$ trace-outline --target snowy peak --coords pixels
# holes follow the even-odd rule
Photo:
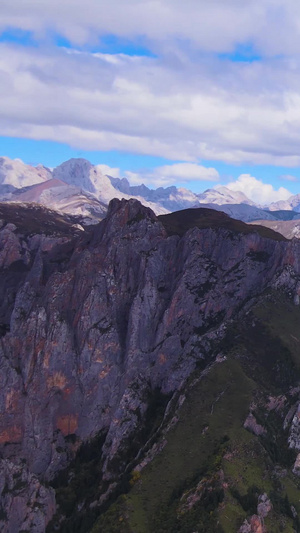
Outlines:
[[[11,160],[7,157],[0,157],[0,196],[2,200],[11,200],[17,202],[35,202],[50,208],[85,217],[94,222],[104,217],[109,203],[113,198],[124,199],[134,198],[153,210],[157,215],[196,207],[206,206],[227,213],[230,217],[247,222],[259,219],[270,220],[287,220],[298,218],[300,211],[300,194],[292,196],[287,200],[274,203],[265,209],[260,208],[241,191],[234,191],[224,186],[208,189],[201,194],[197,194],[187,189],[174,186],[163,188],[151,189],[143,184],[131,186],[127,178],[112,177],[103,173],[103,165],[92,165],[88,160],[81,158],[73,158],[59,165],[52,172],[41,164],[35,167],[24,163],[20,159]]]
[[[96,199],[94,195],[83,191],[80,188],[73,185],[69,185],[62,181],[56,178],[52,178],[46,182],[34,185],[30,187],[15,192],[12,200],[24,203],[24,202],[37,203],[68,214],[89,218],[91,223],[96,222],[105,217],[107,209],[105,205]]]
[[[224,186],[220,186],[214,189],[208,189],[202,193],[197,195],[200,203],[207,203],[220,205],[229,204],[246,204],[254,206],[256,204],[248,198],[245,194],[239,191],[234,191]]]
[[[114,187],[116,189],[131,197],[139,198],[143,203],[148,202],[154,205],[158,205],[166,211],[174,211],[196,206],[199,204],[198,198],[196,194],[184,188],[178,188],[175,186],[170,186],[166,188],[160,187],[156,189],[151,189],[143,184],[134,186],[131,186],[126,178],[121,179],[119,178],[113,178],[109,176],[111,183]],[[153,210],[157,213],[157,208]]]
[[[78,187],[92,193],[98,193],[98,188],[95,182],[96,180],[92,173],[97,174],[98,181],[102,176],[102,173],[98,174],[92,164],[88,161],[84,159],[78,158],[73,158],[65,162],[60,165],[53,170],[53,178],[61,180],[70,185]]]
[[[130,185],[128,180],[126,179],[128,178],[120,178],[109,176],[107,176],[109,179],[113,187],[117,190],[119,190],[119,191],[129,195],[132,188]],[[145,187],[143,184],[141,187]]]
[[[292,210],[298,212],[300,212],[300,194],[290,196],[287,200],[284,200],[272,203],[269,207],[270,212],[271,211],[280,210]]]
[[[129,199],[134,197],[141,201],[146,206],[151,208],[157,214],[162,214],[168,211],[158,203],[146,200],[145,198],[131,192],[131,188],[127,179],[113,178],[103,174],[100,165],[93,165],[84,159],[70,159],[53,170],[53,178],[63,181],[68,185],[78,187],[83,191],[93,194],[96,199],[104,204],[108,205],[111,199],[115,198],[122,199],[122,198]],[[129,193],[124,191],[129,190]]]
[[[24,163],[19,159],[12,160],[7,157],[0,157],[0,185],[18,189],[46,181],[52,177],[50,170],[40,164],[36,167]]]

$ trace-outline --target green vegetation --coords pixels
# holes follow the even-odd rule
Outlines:
[[[209,533],[235,533],[246,519],[257,512],[258,497],[266,492],[272,503],[272,508],[265,520],[266,528],[273,533],[300,531],[300,479],[291,474],[296,452],[288,448],[288,431],[283,429],[283,421],[294,400],[291,391],[300,377],[300,356],[296,325],[300,319],[300,309],[281,293],[270,292],[265,295],[255,309],[241,320],[232,323],[222,341],[215,341],[214,352],[226,355],[226,359],[213,365],[209,372],[201,374],[203,369],[199,367],[191,377],[185,391],[185,400],[176,414],[178,418],[165,435],[159,435],[163,450],[140,472],[134,463],[120,494],[100,516],[90,510],[85,516],[85,524],[78,525],[78,516],[60,531],[88,531],[96,533],[191,533],[195,531]],[[90,450],[89,461],[77,456],[79,478],[64,486],[58,483],[57,490],[64,513],[72,514],[79,500],[79,491],[87,493],[87,501],[96,487],[87,476],[98,469],[92,458],[94,451]],[[132,458],[139,445],[153,435],[161,423],[168,399],[157,388],[148,398],[149,406],[145,424],[132,446]],[[257,425],[264,429],[259,436],[242,427],[251,410]],[[73,499],[68,509],[70,493]]]
[[[299,327],[300,319],[300,306],[295,306],[292,299],[282,292],[269,291],[266,295],[261,304],[254,309],[255,316],[264,324],[267,329],[269,337],[278,341],[290,352],[293,362],[296,367],[298,372],[294,379],[299,379],[300,365],[300,349],[299,351],[300,341]]]
[[[241,322],[233,322],[222,342],[216,348],[227,355],[227,360],[214,366],[209,373],[188,389],[185,401],[180,409],[178,423],[167,433],[167,443],[160,454],[143,470],[127,495],[120,497],[110,509],[99,518],[92,530],[93,533],[109,533],[118,524],[119,532],[158,533],[179,533],[196,531],[232,533],[236,531],[247,517],[257,512],[258,496],[266,492],[274,505],[266,520],[270,531],[300,531],[298,517],[293,515],[292,507],[300,514],[299,495],[299,481],[291,472],[296,453],[288,448],[287,433],[283,429],[283,418],[290,405],[288,391],[298,381],[300,360],[294,333],[297,329],[294,324],[300,317],[300,310],[293,305],[288,298],[283,299],[282,295],[272,293],[265,296],[261,304]],[[243,424],[249,412],[251,404],[257,422],[266,430],[263,435],[257,436],[244,429]],[[269,395],[283,395],[287,398],[282,411],[268,410],[267,406]],[[253,260],[266,260],[261,256]]]
[[[197,382],[189,391],[180,412],[180,419],[174,428],[168,433],[168,442],[163,450],[141,473],[141,478],[133,487],[126,497],[126,512],[124,512],[124,500],[120,498],[120,504],[123,508],[122,516],[126,518],[130,531],[146,532],[155,531],[159,532],[192,531],[189,527],[203,528],[199,531],[223,531],[218,523],[218,506],[224,498],[224,491],[219,474],[224,455],[232,439],[236,437],[247,414],[249,404],[255,385],[244,375],[238,362],[231,359],[222,364],[216,365],[204,379]],[[204,479],[209,487],[191,511],[180,514],[180,502],[183,495],[189,491],[195,490]],[[93,533],[99,532],[108,533],[111,526],[104,514],[93,529]],[[117,518],[120,514],[118,501],[114,509]],[[232,412],[232,405],[236,405],[236,413]]]

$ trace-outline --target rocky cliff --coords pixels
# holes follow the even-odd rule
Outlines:
[[[97,491],[78,503],[77,509],[94,509],[94,519],[120,489],[120,484],[135,466],[150,455],[155,442],[154,435],[164,421],[167,426],[189,378],[197,368],[203,369],[214,361],[218,339],[224,338],[227,323],[250,307],[267,287],[283,290],[297,301],[299,297],[300,245],[285,240],[273,232],[265,236],[249,226],[224,221],[224,214],[195,209],[186,229],[172,218],[157,218],[152,211],[134,200],[112,200],[106,220],[84,232],[69,220],[54,220],[46,210],[38,211],[33,222],[27,209],[1,210],[0,251],[1,285],[0,401],[1,407],[0,430],[2,495],[0,516],[2,530],[12,533],[18,530],[43,532],[51,519],[49,530],[63,530],[68,513],[55,504],[54,488],[58,486],[58,477],[80,454],[89,453],[86,446],[96,443],[97,465]],[[83,527],[82,531],[89,531],[93,522]]]

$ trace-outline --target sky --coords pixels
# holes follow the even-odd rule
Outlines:
[[[83,157],[95,164],[102,164],[111,175],[128,178],[131,184],[144,183],[151,187],[175,185],[199,192],[222,184],[242,191],[252,199],[266,203],[286,198],[300,192],[300,5],[298,0],[179,0],[7,0],[0,0],[0,154],[32,164],[41,163],[52,168],[72,157]]]

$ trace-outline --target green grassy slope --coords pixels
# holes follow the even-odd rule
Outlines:
[[[300,531],[300,524],[297,517],[293,517],[292,506],[300,516],[300,479],[292,474],[292,468],[296,455],[295,451],[289,449],[287,444],[288,432],[283,430],[283,420],[290,407],[298,400],[291,391],[298,382],[300,365],[300,338],[295,331],[299,330],[300,309],[281,293],[271,293],[264,296],[259,305],[242,320],[232,324],[218,348],[227,357],[225,361],[215,364],[207,375],[199,379],[199,375],[194,375],[186,392],[186,398],[178,414],[178,421],[166,435],[167,442],[161,453],[139,473],[132,473],[131,488],[127,494],[121,496],[98,520],[92,529],[93,533],[133,532],[138,533],[165,533],[222,532],[229,533],[238,531],[245,518],[256,513],[258,496],[265,492],[271,500],[273,508],[265,520],[266,527],[271,533]],[[264,435],[257,436],[244,429],[243,424],[249,412],[250,406],[258,424],[264,428]],[[270,396],[274,399],[276,408],[270,408]]]

